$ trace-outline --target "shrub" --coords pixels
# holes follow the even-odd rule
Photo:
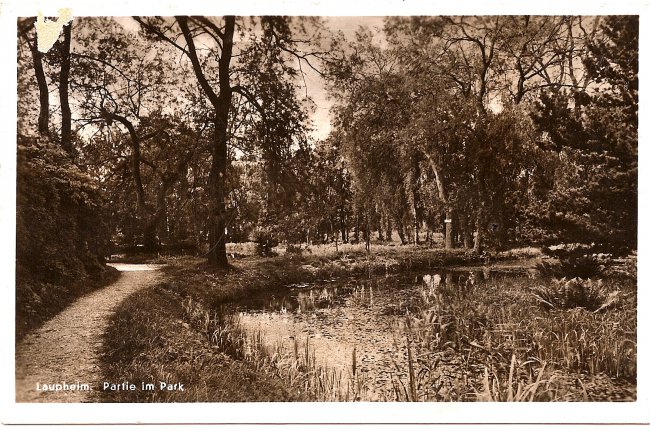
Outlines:
[[[604,267],[595,257],[588,255],[582,256],[570,256],[566,259],[560,260],[560,266],[562,274],[567,277],[577,277],[585,279],[593,277],[602,274]]]
[[[537,264],[536,267],[541,273],[548,276],[574,278],[580,278],[585,279],[597,277],[605,274],[606,266],[604,261],[594,256],[588,255],[578,256],[570,255],[559,259],[556,263],[544,261]]]
[[[256,253],[260,256],[266,257],[274,255],[272,248],[277,246],[279,242],[277,238],[273,233],[268,230],[264,229],[258,229],[254,235],[254,241],[256,244]]]
[[[531,294],[533,298],[545,308],[558,309],[584,308],[590,311],[598,312],[615,305],[618,301],[620,290],[611,291],[606,288],[601,280],[596,281],[589,279],[584,280],[579,278],[568,279],[563,278],[554,280],[548,285],[544,285],[536,286],[531,289]]]
[[[295,254],[299,255],[303,253],[306,249],[302,249],[300,245],[301,244],[294,245],[296,244],[287,244],[286,249],[286,253]]]
[[[71,158],[56,144],[47,140],[18,136],[17,157],[16,244],[16,288],[17,332],[21,333],[63,308],[70,300],[79,296],[89,289],[84,279],[89,275],[97,280],[105,276],[105,268],[102,264],[108,248],[109,230],[104,222],[103,203],[101,192],[93,180],[72,163]]]

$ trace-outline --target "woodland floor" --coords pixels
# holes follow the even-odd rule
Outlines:
[[[99,358],[103,334],[108,326],[109,319],[115,307],[131,294],[139,290],[153,285],[160,280],[161,274],[155,265],[133,265],[117,264],[117,268],[122,271],[119,279],[111,285],[82,297],[39,328],[26,336],[16,345],[16,402],[93,402],[101,383]],[[37,384],[55,384],[64,382],[68,384],[89,383],[93,391],[36,391]]]

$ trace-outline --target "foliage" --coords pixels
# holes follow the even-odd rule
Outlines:
[[[353,40],[340,42],[344,56],[330,67],[331,91],[336,97],[336,131],[342,143],[342,155],[351,172],[355,214],[380,235],[387,226],[396,226],[404,243],[420,230],[437,231],[446,226],[447,247],[461,241],[465,247],[497,246],[526,243],[549,244],[589,237],[598,245],[622,250],[634,249],[636,222],[636,108],[638,23],[631,17],[610,17],[601,21],[572,17],[484,17],[419,17],[386,19],[384,28],[385,44],[369,29],[360,29]]]
[[[102,222],[103,198],[95,182],[69,161],[68,157],[58,146],[44,139],[35,139],[18,136],[17,218],[17,254],[20,266],[37,276],[53,281],[70,281],[80,276],[87,270],[92,271],[101,268],[100,263],[106,251],[106,225]]]
[[[598,246],[620,254],[636,248],[637,217],[638,87],[638,17],[615,17],[604,18],[601,26],[602,34],[591,41],[584,61],[587,73],[593,80],[593,85],[564,92],[553,92],[542,94],[533,117],[538,128],[544,133],[540,145],[559,155],[559,162],[556,166],[553,186],[543,207],[542,223],[564,241],[575,242],[588,238]]]
[[[585,279],[600,275],[603,273],[604,267],[602,263],[592,256],[588,255],[578,256],[572,255],[567,258],[560,260],[560,273],[567,277],[577,277]]]
[[[501,381],[496,373],[490,373],[486,366],[484,377],[482,383],[482,390],[477,393],[477,400],[487,402],[510,402],[533,401],[540,401],[543,399],[540,393],[548,391],[550,380],[541,380],[545,373],[545,363],[536,371],[537,375],[535,378],[532,370],[522,366],[521,361],[517,361],[517,357],[513,354],[508,375],[508,379]],[[528,374],[527,379],[521,379],[521,371]]]
[[[216,249],[205,244],[230,241],[249,241],[262,228],[286,244],[391,241],[395,232],[402,243],[432,243],[443,234],[445,246],[471,248],[558,244],[590,238],[600,250],[623,255],[635,248],[637,191],[638,20],[633,17],[584,18],[577,16],[486,16],[478,17],[387,17],[381,31],[360,28],[351,39],[329,33],[319,18],[273,17],[82,18],[73,22],[69,88],[75,128],[73,161],[99,182],[111,204],[110,226],[115,244],[156,250],[191,243],[214,261]],[[36,132],[38,99],[30,41],[32,34],[23,20],[19,51],[20,128],[26,136]],[[311,138],[314,104],[306,91],[312,71],[323,79],[333,100],[333,132],[319,142]],[[47,87],[57,87],[64,51],[57,49],[42,58]],[[61,121],[53,114],[48,133],[56,136]],[[233,34],[232,52],[222,43],[226,28]],[[51,112],[61,110],[53,97]]]
[[[384,26],[388,44],[379,44],[371,30],[363,29],[356,33],[356,39],[347,43],[347,55],[333,66],[331,90],[337,97],[337,131],[342,139],[343,155],[353,177],[355,212],[381,233],[382,227],[396,226],[403,243],[409,237],[418,240],[419,231],[435,232],[445,225],[446,248],[462,240],[464,247],[501,246],[520,239],[539,162],[535,160],[539,154],[533,144],[534,129],[527,116],[528,102],[543,87],[563,86],[563,78],[556,76],[559,67],[577,54],[569,49],[568,30],[574,23],[558,18],[540,17],[523,21],[518,17],[479,17],[441,18],[388,18]],[[567,51],[551,57],[543,47],[558,44]],[[519,85],[508,93],[504,88],[510,88],[519,72]],[[548,82],[541,83],[534,76],[546,75]]]
[[[256,251],[259,256],[272,256],[273,254],[272,249],[280,243],[273,234],[267,230],[262,229],[258,229],[254,235],[254,241],[256,244]]]
[[[523,278],[497,279],[462,289],[442,285],[438,290],[423,286],[420,305],[413,313],[416,330],[410,332],[415,343],[425,347],[424,353],[450,347],[463,356],[463,362],[470,362],[468,373],[473,374],[478,366],[482,379],[476,383],[475,397],[485,400],[513,400],[518,399],[555,400],[567,397],[568,383],[558,375],[564,372],[575,373],[588,373],[592,378],[602,372],[613,378],[621,378],[634,382],[636,378],[636,303],[634,282],[611,280],[606,284],[589,280],[556,280],[540,285],[538,280]],[[516,397],[520,387],[522,396]],[[610,343],[601,343],[606,338]]]
[[[555,258],[536,263],[537,269],[542,273],[549,276],[575,278],[575,277],[586,279],[604,275],[612,265],[611,254],[593,253],[594,249],[590,246],[582,244],[562,244],[562,245],[544,249],[545,255]]]
[[[92,287],[86,276],[100,279],[105,271],[103,260],[108,251],[109,232],[105,220],[104,199],[96,183],[69,160],[69,155],[56,144],[44,138],[29,138],[19,134],[18,141],[16,222],[16,283],[17,331],[24,331],[27,326],[37,324],[61,309],[72,299],[76,298]]]
[[[615,305],[619,300],[620,290],[611,290],[606,287],[602,280],[598,280],[575,278],[569,279],[564,278],[552,280],[549,284],[536,286],[531,289],[531,294],[535,300],[539,302],[542,306],[551,309],[560,309],[583,308],[590,311],[599,312]]]

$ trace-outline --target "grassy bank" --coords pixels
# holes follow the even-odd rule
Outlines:
[[[105,334],[102,371],[104,381],[121,383],[125,381],[137,383],[138,391],[101,391],[101,401],[110,402],[227,402],[250,401],[300,401],[302,396],[285,387],[277,377],[269,376],[248,363],[236,360],[215,348],[203,334],[187,323],[188,317],[178,296],[163,287],[154,287],[131,296],[118,307],[109,324],[110,330]],[[141,383],[152,383],[158,387],[159,382],[182,383],[184,391],[140,390]]]
[[[55,282],[48,282],[23,271],[17,271],[16,284],[16,342],[20,341],[30,331],[39,327],[45,322],[57,314],[77,299],[88,293],[106,286],[118,279],[119,273],[116,269],[107,266],[102,270],[97,270],[91,275],[82,276],[76,280],[67,279]]]

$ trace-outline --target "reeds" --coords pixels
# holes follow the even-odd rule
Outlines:
[[[316,356],[316,352],[308,335],[302,339],[295,335],[290,342],[282,338],[272,339],[260,330],[245,330],[236,316],[231,315],[221,322],[212,334],[212,342],[231,356],[245,360],[255,366],[259,370],[274,374],[282,378],[289,386],[309,395],[310,399],[325,401],[356,401],[364,399],[368,391],[367,378],[358,369],[356,347],[352,351],[350,375],[345,375],[344,371],[321,364]]]
[[[407,311],[401,323],[396,324],[396,337],[403,337],[407,363],[393,362],[397,375],[406,376],[406,381],[395,378],[393,390],[396,400],[446,400],[537,401],[555,400],[574,392],[573,399],[588,399],[583,385],[570,385],[556,375],[604,375],[633,382],[636,378],[636,350],[635,293],[632,286],[616,289],[616,302],[611,301],[612,295],[599,283],[586,283],[586,289],[567,294],[566,303],[578,301],[582,292],[592,311],[582,308],[563,309],[537,306],[538,299],[528,293],[525,284],[539,282],[524,278],[502,280],[472,287],[465,292],[444,287],[433,289],[425,283],[419,290],[420,305]],[[439,378],[450,367],[432,360],[450,349],[453,355],[462,357],[463,361],[453,365],[454,371],[444,379]],[[449,391],[444,391],[444,381],[455,380],[456,387]],[[485,370],[482,376],[477,375],[476,368]]]
[[[484,374],[482,382],[482,389],[476,392],[476,401],[503,401],[507,402],[538,401],[548,401],[553,400],[553,382],[552,378],[542,379],[547,375],[546,371],[546,364],[544,363],[534,371],[530,369],[524,371],[525,378],[521,377],[520,369],[527,364],[519,364],[514,353],[511,359],[507,381],[500,381],[497,373],[489,373],[487,365],[484,369]]]

